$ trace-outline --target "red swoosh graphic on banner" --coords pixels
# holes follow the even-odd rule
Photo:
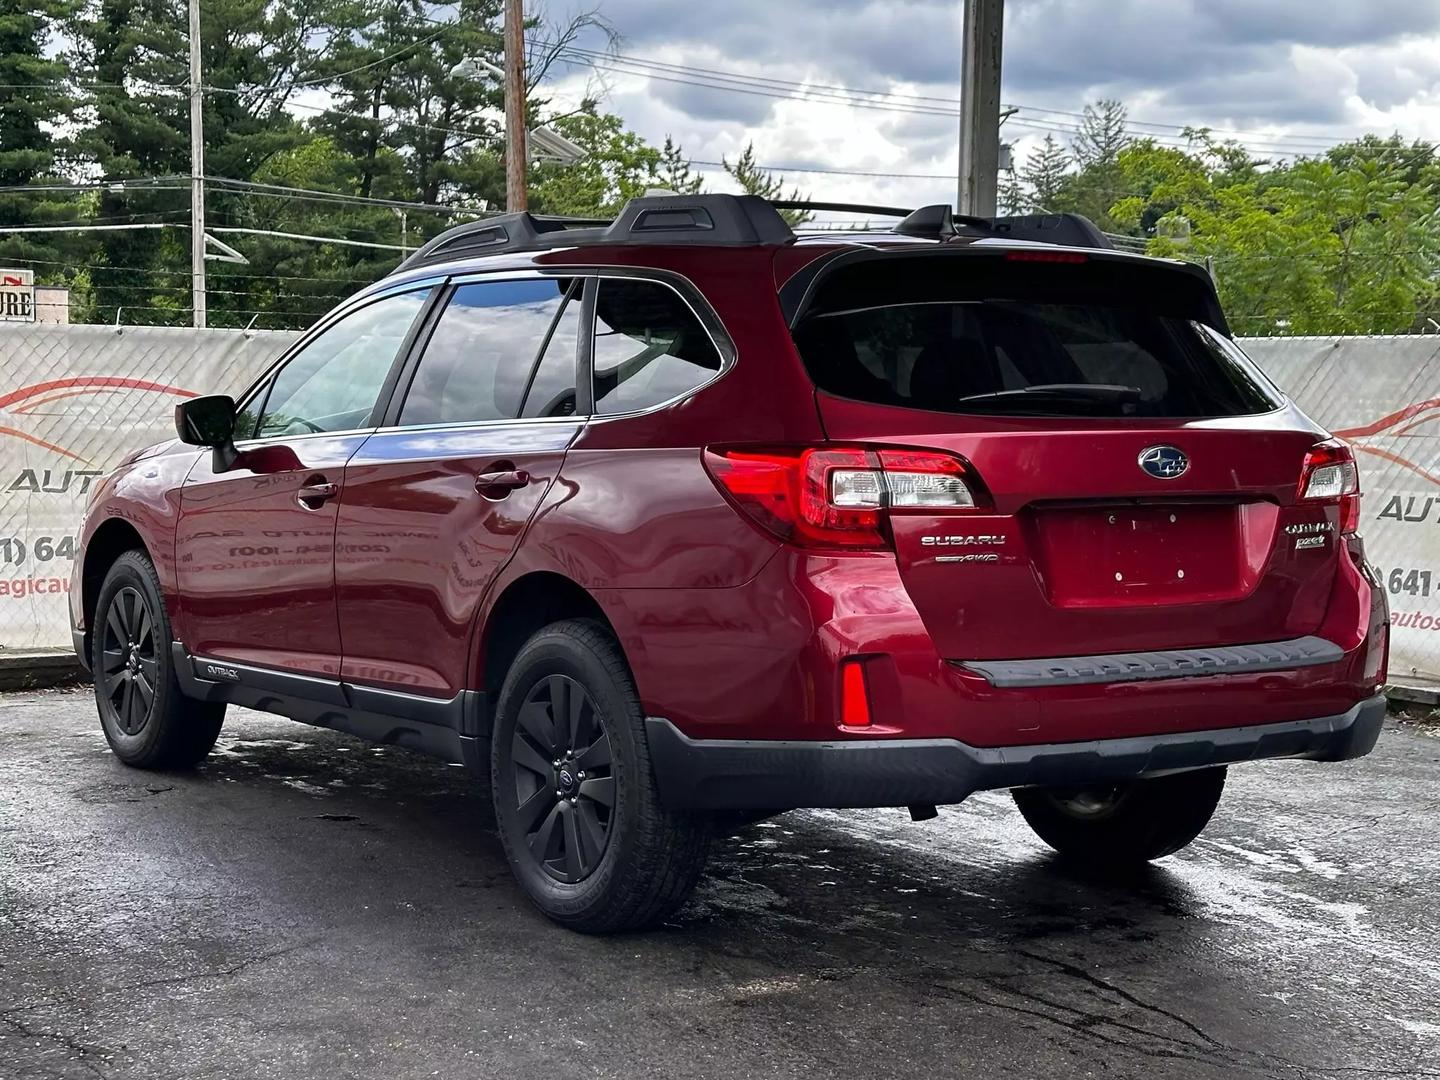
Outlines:
[[[1373,455],[1398,465],[1440,487],[1440,479],[1425,468],[1392,451],[1366,445],[1367,437],[1385,434],[1403,437],[1424,424],[1440,419],[1440,397],[1409,405],[1365,425],[1336,431],[1336,436],[1352,444],[1357,451]]]
[[[107,388],[89,388],[78,390],[73,390],[28,401],[12,410],[15,414],[20,415],[28,414],[41,406],[70,397],[118,393],[119,389]]]
[[[196,397],[198,393],[186,389],[152,381],[112,376],[86,376],[43,382],[20,388],[0,396],[0,409],[46,392],[76,388],[98,388],[107,387],[136,389],[168,393],[182,397]]]
[[[17,414],[25,412],[27,408],[64,398],[94,393],[112,393],[117,390],[128,389],[165,393],[184,398],[199,396],[194,391],[150,380],[113,376],[81,376],[35,383],[0,395],[0,410],[20,402],[29,402],[28,406],[13,410]],[[85,464],[93,464],[92,460],[63,447],[10,427],[0,425],[0,435],[13,437]]]
[[[85,464],[94,464],[91,460],[64,448],[11,428],[0,426],[0,435],[6,435],[15,437]]]

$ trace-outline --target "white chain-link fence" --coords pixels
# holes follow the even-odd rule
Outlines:
[[[171,435],[173,403],[195,393],[239,391],[296,336],[287,332],[136,327],[0,325],[0,648],[69,644],[66,598],[76,522],[91,484],[130,450]],[[1361,461],[1364,527],[1369,553],[1382,572],[1395,614],[1392,676],[1398,681],[1440,680],[1440,423],[1440,335],[1380,338],[1267,338],[1244,341],[1247,351],[1312,417],[1353,444]]]

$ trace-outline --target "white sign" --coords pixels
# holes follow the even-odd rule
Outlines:
[[[36,318],[35,292],[33,276],[33,271],[26,269],[0,269],[0,321],[11,322],[34,322]]]

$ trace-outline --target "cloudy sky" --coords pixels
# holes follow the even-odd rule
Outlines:
[[[953,199],[957,141],[953,111],[958,81],[960,0],[728,0],[723,4],[678,3],[673,0],[601,0],[600,10],[623,36],[618,58],[598,59],[599,68],[571,66],[561,82],[562,97],[599,78],[608,90],[608,107],[654,143],[671,134],[698,163],[733,157],[752,139],[761,164],[791,167],[786,176],[813,197],[911,203]],[[1129,105],[1135,131],[1177,144],[1184,124],[1227,129],[1260,154],[1294,156],[1368,130],[1440,139],[1440,0],[1008,0],[1002,100],[1022,109],[1002,130],[1021,158],[1047,131],[1065,139],[1084,103],[1111,96]],[[723,175],[702,165],[716,190],[725,188]],[[604,43],[591,37],[581,44],[598,50]]]

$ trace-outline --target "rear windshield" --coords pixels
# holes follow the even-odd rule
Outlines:
[[[981,414],[1191,418],[1236,416],[1272,411],[1283,402],[1278,392],[1228,338],[1199,321],[1174,292],[1147,297],[1148,290],[1109,290],[1080,280],[1087,268],[1034,266],[1028,283],[1013,265],[964,282],[979,266],[942,265],[932,259],[907,290],[903,279],[919,271],[880,272],[876,264],[851,268],[796,326],[795,339],[813,380],[822,390],[851,399],[934,411]],[[872,288],[856,277],[862,269]]]

